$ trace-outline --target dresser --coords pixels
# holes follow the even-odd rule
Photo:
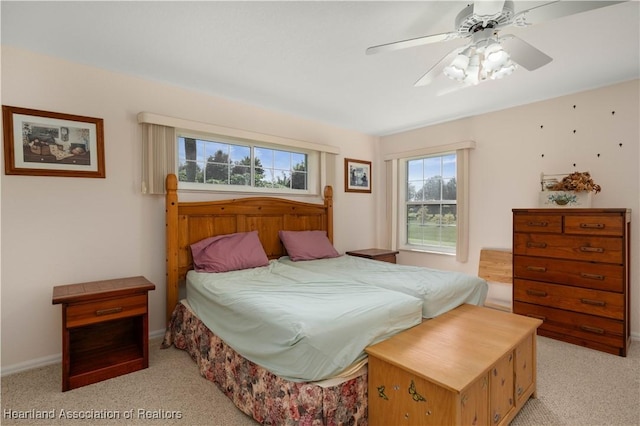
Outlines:
[[[408,425],[440,426],[447,425],[508,425],[531,396],[536,396],[536,329],[542,321],[537,319],[468,304],[464,304],[448,312],[395,335],[366,349],[369,356],[368,367],[368,422],[371,426]]]
[[[513,312],[542,319],[543,323],[538,330],[537,334],[621,356],[626,356],[630,340],[630,301],[629,297],[630,261],[630,209],[513,209]]]
[[[52,304],[62,304],[62,390],[66,391],[149,367],[148,366],[148,292],[155,289],[155,285],[142,276],[64,285],[54,287],[53,291]]]

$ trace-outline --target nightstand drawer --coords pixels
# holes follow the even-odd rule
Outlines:
[[[101,300],[86,303],[72,304],[67,307],[66,312],[66,327],[70,328],[127,317],[146,314],[147,312],[147,294],[141,294],[125,297]]]

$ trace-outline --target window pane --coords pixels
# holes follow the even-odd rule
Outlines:
[[[256,147],[255,152],[256,159],[260,161],[261,165],[266,168],[274,168],[273,161],[273,150],[269,149]]]
[[[433,157],[424,159],[424,178],[428,178],[436,176],[441,176],[442,174],[441,161],[441,157]]]
[[[443,178],[456,178],[456,155],[447,155],[442,157],[442,161],[443,169],[442,174]]]
[[[422,159],[418,160],[412,160],[408,161],[407,167],[408,181],[414,181],[418,180],[422,181],[424,179],[423,170],[424,165]]]
[[[248,145],[241,145],[213,140],[198,139],[178,136],[178,175],[180,181],[221,185],[235,185],[259,187],[304,190],[308,190],[308,155],[304,153],[273,149]]]

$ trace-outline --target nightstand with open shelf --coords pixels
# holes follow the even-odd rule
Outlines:
[[[62,390],[66,391],[149,367],[148,366],[148,291],[155,289],[155,285],[142,276],[57,286],[53,290],[52,304],[62,304]]]

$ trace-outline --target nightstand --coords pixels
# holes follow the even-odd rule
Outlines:
[[[400,252],[392,250],[384,249],[370,248],[372,249],[367,249],[351,251],[347,251],[346,254],[353,256],[366,258],[374,260],[382,261],[390,263],[396,263],[396,255]]]
[[[65,391],[143,369],[148,367],[148,291],[155,289],[155,285],[142,276],[57,286],[53,288],[52,304],[62,304],[62,390]]]

